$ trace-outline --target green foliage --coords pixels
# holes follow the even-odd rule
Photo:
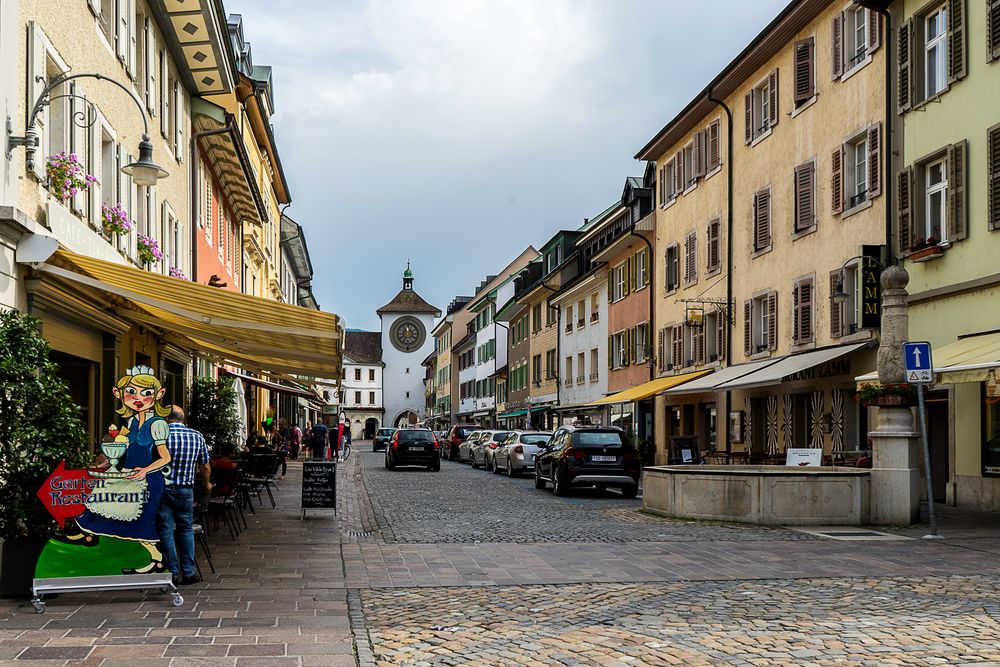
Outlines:
[[[217,380],[209,378],[195,378],[192,383],[186,423],[203,434],[210,449],[215,454],[223,443],[231,443],[238,446],[238,437],[240,425],[237,410],[237,397],[232,378],[224,377]]]
[[[50,347],[39,331],[39,321],[31,316],[13,310],[0,313],[0,541],[22,541],[46,538],[56,525],[35,494],[50,473],[65,459],[67,468],[84,468],[91,464],[93,458],[88,450],[88,434],[79,417],[80,409],[72,401],[67,385],[57,374],[58,366],[49,359]]]
[[[903,398],[905,402],[914,402],[916,399],[916,391],[913,385],[909,384],[888,384],[882,385],[874,383],[865,383],[860,386],[855,395],[856,400],[863,404],[874,403],[883,397],[894,396],[898,396]]]

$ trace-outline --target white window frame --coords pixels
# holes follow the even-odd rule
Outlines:
[[[643,289],[649,285],[648,250],[643,249],[636,253],[636,291]]]
[[[770,108],[769,110],[770,99],[769,78],[766,77],[752,89],[751,98],[751,120],[752,124],[751,133],[751,139],[756,140],[767,135],[771,128],[770,121]]]
[[[763,353],[769,351],[769,332],[770,326],[768,302],[768,293],[752,298],[752,312],[753,322],[751,332],[751,338],[753,345],[751,350],[751,354]]]
[[[868,40],[868,27],[867,20],[870,13],[865,8],[853,5],[845,10],[844,16],[843,41],[844,76],[866,64],[869,55]]]
[[[947,241],[948,228],[947,230],[948,168],[946,157],[928,163],[922,167],[923,177],[922,191],[923,195],[922,228],[924,238],[936,237],[939,243]],[[938,207],[940,215],[940,228],[937,234],[932,234],[930,218],[932,196],[940,193],[940,203]],[[931,184],[930,180],[932,168],[936,166],[940,166],[942,178],[938,183]]]
[[[626,296],[627,277],[626,264],[623,262],[613,268],[614,274],[614,284],[613,300],[617,302]]]
[[[842,288],[849,297],[844,301],[841,316],[841,328],[843,335],[849,335],[854,333],[858,330],[860,301],[860,277],[861,273],[858,261],[854,261],[844,267],[844,276]]]
[[[650,358],[649,339],[649,321],[637,325],[635,331],[635,359],[636,363],[641,363],[646,361]]]
[[[923,100],[929,99],[938,95],[948,88],[948,40],[947,17],[947,4],[943,3],[924,15],[921,21],[923,44],[923,57],[922,61],[923,71]],[[928,33],[929,25],[932,20],[940,23],[940,32],[934,37],[928,40]],[[932,82],[929,74],[931,70],[930,66],[934,59],[937,76],[934,82],[934,89],[931,88]]]

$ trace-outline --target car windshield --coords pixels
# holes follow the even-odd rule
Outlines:
[[[394,429],[388,428],[379,429],[379,430],[377,434],[383,436],[387,435],[391,435],[393,433]]]
[[[474,429],[467,427],[458,427],[455,432],[456,436],[460,438],[467,438],[472,433]]]
[[[534,445],[542,445],[548,442],[550,438],[550,435],[538,434],[527,434],[521,437],[521,441],[523,444]]]
[[[413,442],[430,441],[434,440],[434,436],[430,431],[414,430],[402,430],[399,434],[399,441],[404,442]]]
[[[509,432],[498,431],[493,433],[490,439],[496,442],[500,442],[504,440],[509,436]]]
[[[575,434],[578,445],[615,446],[620,446],[624,444],[622,434],[612,431],[579,431]]]

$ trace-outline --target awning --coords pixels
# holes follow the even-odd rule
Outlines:
[[[591,402],[572,404],[555,406],[550,409],[556,412],[582,412],[600,410],[604,408],[604,404],[600,404],[596,401]]]
[[[511,418],[525,415],[528,411],[524,409],[508,412],[497,415],[497,418],[502,419]]]
[[[710,369],[656,379],[620,392],[605,397],[595,402],[595,405],[631,402],[641,400],[709,374],[713,371]]]
[[[47,274],[116,296],[116,309],[128,319],[164,330],[178,337],[180,346],[199,350],[248,369],[286,372],[296,374],[338,377],[340,372],[341,336],[338,316],[162,275],[133,267],[116,264],[59,249],[47,262],[33,265]]]
[[[971,382],[985,382],[991,369],[1000,368],[1000,332],[963,338],[957,341],[932,350],[932,357],[937,383],[952,384]],[[855,378],[859,382],[878,382],[877,371]]]
[[[868,345],[868,343],[855,343],[783,357],[775,362],[754,372],[742,376],[715,387],[719,391],[753,388],[780,384],[785,378],[810,368],[815,367],[852,352]]]
[[[274,392],[309,399],[316,399],[315,395],[311,392],[299,388],[281,384],[235,372],[223,368],[220,372],[238,379],[247,384],[267,389]]]
[[[777,362],[777,360],[768,359],[728,367],[717,371],[711,374],[684,384],[678,387],[670,389],[665,392],[668,396],[687,394],[710,393],[716,391],[717,387],[735,379],[740,378]]]

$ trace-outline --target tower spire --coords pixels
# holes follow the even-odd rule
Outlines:
[[[403,288],[407,290],[412,290],[413,282],[413,275],[410,266],[410,262],[408,259],[406,269],[403,275]]]

